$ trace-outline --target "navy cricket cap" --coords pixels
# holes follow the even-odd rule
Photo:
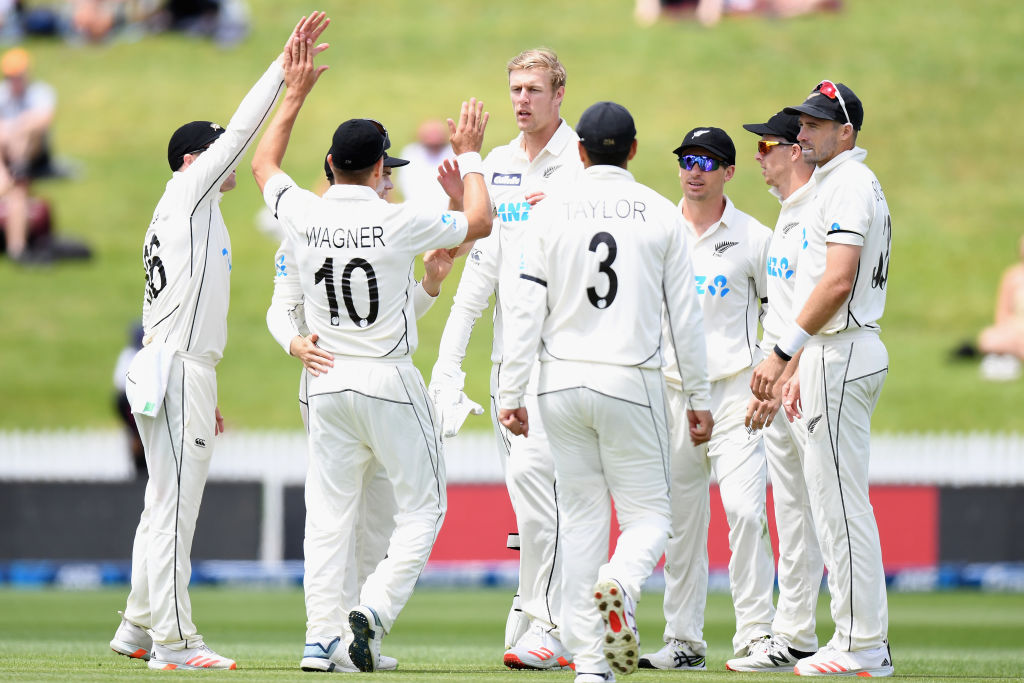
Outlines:
[[[721,128],[702,126],[691,130],[685,136],[681,145],[673,150],[673,154],[681,157],[686,149],[693,148],[703,149],[728,165],[735,165],[736,157],[736,151],[735,146],[729,135]]]
[[[800,129],[799,116],[795,114],[788,114],[784,112],[778,112],[765,123],[757,124],[743,124],[743,129],[761,136],[769,135],[782,138],[786,143],[798,144],[797,137]]]
[[[864,112],[862,103],[853,91],[844,84],[824,80],[811,92],[802,104],[791,107],[786,107],[783,111],[788,114],[798,114],[803,113],[818,118],[835,121],[844,124],[850,122],[855,130],[860,130],[863,122]]]
[[[584,148],[591,152],[606,153],[625,152],[629,150],[636,137],[636,130],[633,118],[626,108],[614,102],[602,101],[592,105],[583,112],[576,127],[576,131]]]
[[[400,158],[390,156],[384,153],[384,167],[394,168],[408,165],[411,161]],[[324,165],[324,169],[327,180],[333,183],[334,179],[334,174],[326,155],[325,154]],[[391,147],[389,138],[385,143],[385,150]],[[331,154],[331,149],[327,154]]]
[[[356,171],[370,167],[383,156],[390,143],[386,129],[379,122],[369,119],[350,119],[339,125],[334,133],[330,152],[336,169],[347,171]]]
[[[183,156],[188,153],[200,151],[206,148],[221,136],[226,131],[221,125],[208,121],[193,121],[178,128],[171,136],[168,147],[168,162],[172,171],[177,171],[183,163]]]

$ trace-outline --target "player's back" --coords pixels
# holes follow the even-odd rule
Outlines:
[[[661,364],[661,316],[666,263],[684,238],[677,211],[671,202],[635,180],[626,169],[604,165],[589,167],[570,191],[549,197],[540,204],[533,238],[522,268],[521,278],[535,278],[546,281],[549,312],[543,327],[541,361],[558,359],[660,368]]]

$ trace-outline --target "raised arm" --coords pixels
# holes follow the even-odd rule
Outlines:
[[[466,242],[490,235],[493,217],[490,200],[483,174],[483,166],[480,152],[489,113],[483,111],[483,103],[471,98],[469,102],[463,102],[458,123],[448,119],[452,149],[456,155],[463,181],[463,210],[469,223]]]

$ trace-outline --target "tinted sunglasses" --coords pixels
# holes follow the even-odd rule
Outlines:
[[[691,170],[696,164],[703,172],[709,172],[719,169],[723,162],[704,155],[683,155],[679,157],[679,165],[686,170]]]
[[[378,131],[383,137],[383,150],[387,150],[391,147],[391,143],[387,129],[379,121],[372,119],[365,119],[373,124]]]
[[[757,143],[758,152],[763,156],[768,154],[774,147],[781,145],[787,145],[799,144],[797,143],[759,140]]]
[[[837,86],[831,80],[824,80],[814,89],[821,94],[832,100],[837,100],[843,111],[846,118],[846,123],[852,124],[845,102]]]

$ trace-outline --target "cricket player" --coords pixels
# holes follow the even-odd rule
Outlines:
[[[511,538],[510,547],[520,548],[519,587],[506,630],[504,665],[514,669],[564,668],[572,662],[560,639],[558,626],[561,603],[559,575],[563,554],[558,548],[557,490],[553,465],[541,422],[535,418],[530,441],[509,433],[497,420],[496,398],[501,384],[503,356],[504,292],[511,291],[517,282],[523,230],[530,225],[536,204],[553,188],[573,182],[583,170],[577,148],[578,136],[559,114],[565,91],[566,72],[554,52],[543,48],[524,51],[507,64],[510,95],[520,134],[507,144],[493,149],[484,161],[485,175],[496,210],[493,236],[476,244],[469,255],[440,344],[438,359],[432,371],[430,391],[447,436],[454,436],[470,409],[479,410],[462,392],[465,374],[460,370],[473,326],[494,294],[495,301],[490,390],[492,402],[491,412],[510,499],[516,515],[518,535]],[[527,399],[533,404],[535,394],[531,385]]]
[[[315,42],[329,22],[323,13],[315,12],[299,21],[284,49],[242,101],[226,129],[207,121],[194,121],[179,128],[170,139],[167,161],[174,172],[155,211],[144,241],[144,265],[147,280],[143,305],[144,345],[126,374],[128,394],[144,446],[149,476],[142,513],[132,552],[132,586],[120,625],[109,645],[115,652],[148,661],[151,669],[236,669],[236,662],[207,648],[193,621],[187,587],[191,576],[190,550],[216,435],[224,428],[217,404],[216,367],[226,343],[231,258],[230,241],[219,205],[223,193],[235,188],[235,168],[272,109],[282,86],[286,57],[300,37]]]
[[[286,68],[287,94],[253,157],[252,170],[268,206],[274,210],[294,249],[306,321],[319,346],[335,358],[328,372],[307,377],[309,420],[309,467],[306,485],[305,588],[307,614],[304,665],[318,643],[324,671],[342,667],[350,660],[360,672],[378,670],[381,641],[410,597],[438,533],[446,510],[444,462],[424,382],[410,359],[417,342],[412,296],[414,258],[428,249],[459,247],[465,240],[488,236],[491,228],[491,210],[479,154],[488,117],[475,99],[463,103],[458,124],[448,123],[465,185],[465,213],[386,203],[375,192],[383,172],[386,131],[378,121],[351,118],[336,129],[328,158],[336,181],[322,198],[297,186],[280,168],[297,114],[325,67],[314,67],[312,43],[297,41],[285,63],[302,65],[294,74]],[[347,661],[339,651],[344,628],[343,589],[346,562],[353,556],[353,528],[362,498],[364,475],[378,465],[384,468],[394,491],[397,513],[386,555],[362,585],[358,605],[347,614],[352,636]]]
[[[757,346],[757,325],[761,304],[766,296],[765,264],[771,231],[735,206],[723,190],[735,172],[735,145],[722,128],[703,126],[690,130],[673,153],[678,157],[680,181],[684,195],[678,206],[693,256],[694,286],[703,314],[715,432],[707,443],[691,443],[683,416],[687,406],[677,370],[670,360],[666,367],[672,453],[671,470],[672,536],[666,548],[664,612],[666,623],[663,648],[640,659],[643,668],[695,670],[706,669],[703,631],[709,568],[707,541],[710,512],[709,488],[712,471],[716,474],[729,527],[729,576],[737,625],[732,644],[736,656],[742,656],[771,633],[773,615],[774,563],[766,516],[767,467],[761,433],[750,434],[744,424],[749,396],[749,376],[760,355]]]
[[[808,214],[805,245],[799,261],[792,309],[795,313],[770,354],[753,373],[750,387],[757,398],[769,401],[787,365],[802,349],[793,395],[808,428],[804,468],[813,519],[826,567],[835,631],[829,643],[812,656],[798,661],[793,671],[801,675],[889,676],[895,672],[887,639],[888,620],[886,591],[879,536],[868,494],[868,468],[870,457],[870,419],[888,371],[888,354],[879,337],[879,320],[884,310],[891,244],[891,217],[880,183],[863,161],[867,153],[855,143],[865,115],[861,101],[848,86],[825,80],[799,105],[783,110],[800,116],[799,142],[806,160],[816,164],[814,198]]]
[[[577,683],[614,680],[614,673],[630,674],[637,669],[639,639],[634,613],[642,586],[661,557],[670,532],[668,431],[662,367],[662,307],[686,387],[687,419],[697,438],[708,438],[712,428],[700,310],[692,285],[691,263],[681,217],[669,201],[636,181],[626,168],[637,149],[635,124],[627,109],[613,102],[599,102],[585,110],[577,127],[579,152],[586,170],[574,186],[552,194],[537,207],[519,274],[519,285],[507,302],[506,353],[499,396],[500,420],[512,432],[532,439],[534,415],[525,400],[539,345],[538,406],[545,424],[559,484],[558,506],[564,563],[562,637],[574,658]],[[614,498],[621,532],[612,558],[608,559],[609,496]]]
[[[823,562],[814,529],[804,470],[807,428],[802,419],[775,419],[780,407],[782,383],[778,381],[771,401],[763,401],[751,396],[747,411],[747,427],[763,430],[768,467],[771,477],[779,544],[778,578],[779,594],[776,613],[772,624],[773,638],[765,641],[748,656],[729,660],[725,667],[731,671],[752,672],[792,671],[796,661],[814,654],[819,647],[814,624],[823,567]],[[807,223],[806,214],[814,195],[813,164],[803,158],[797,138],[800,126],[798,116],[779,112],[764,123],[743,125],[745,129],[760,136],[755,157],[772,194],[781,201],[781,209],[769,246],[766,266],[768,302],[767,312],[763,319],[762,354],[769,354],[793,318],[792,305],[794,286]],[[789,364],[786,374],[796,370],[795,364]]]
[[[307,373],[317,375],[333,366],[334,356],[316,345],[318,338],[310,333],[305,321],[303,299],[291,244],[286,238],[275,255],[275,275],[272,301],[267,313],[268,328],[275,339],[289,355],[299,358],[304,366],[299,385],[299,407],[304,427],[308,430],[308,398]],[[353,556],[344,565],[342,609],[358,605],[359,588],[384,556],[389,538],[395,527],[394,517],[397,510],[392,486],[383,468],[370,466],[364,476],[364,494],[354,532]],[[453,258],[447,249],[428,251],[424,256],[425,276],[413,289],[414,312],[418,320],[430,308],[440,292],[441,283],[451,270]],[[335,657],[341,660],[341,666],[320,655],[327,651],[319,642],[306,644],[311,651],[299,665],[305,670],[322,671],[333,665],[335,671],[359,671],[351,661],[345,662],[346,652],[335,647]],[[408,161],[385,154],[383,172],[376,190],[379,197],[386,201],[393,185],[390,179],[391,169],[405,165]],[[395,658],[380,654],[378,665],[379,670],[394,670],[399,665]],[[334,176],[329,164],[325,159],[325,173],[328,183],[333,184]],[[346,624],[345,632],[338,639],[351,639]]]

